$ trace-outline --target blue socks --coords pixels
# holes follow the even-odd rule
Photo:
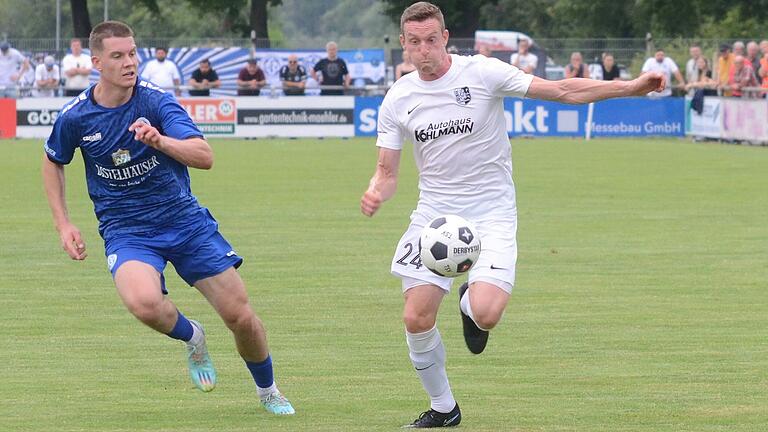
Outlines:
[[[258,363],[245,360],[246,365],[252,375],[255,382],[258,387],[263,389],[270,388],[274,383],[274,379],[271,355],[268,355],[264,361]]]
[[[194,334],[194,329],[192,325],[188,319],[179,311],[177,311],[178,313],[177,321],[173,329],[167,335],[174,339],[181,340],[185,342],[189,342]]]

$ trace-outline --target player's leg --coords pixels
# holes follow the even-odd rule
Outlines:
[[[190,376],[194,384],[202,391],[210,391],[215,387],[216,373],[207,351],[203,330],[199,324],[186,318],[164,294],[162,275],[155,266],[165,266],[161,258],[145,254],[146,251],[141,252],[124,249],[113,255],[124,257],[136,256],[155,265],[136,260],[129,260],[114,264],[114,279],[118,294],[126,307],[135,317],[148,326],[175,339],[184,341],[187,347]]]
[[[406,329],[406,338],[409,350],[409,356],[416,372],[430,398],[430,409],[421,414],[409,427],[419,428],[453,426],[458,425],[461,420],[460,410],[452,394],[446,371],[446,355],[444,345],[436,325],[436,319],[440,304],[447,291],[435,285],[409,278],[403,278],[405,303],[404,307],[403,318]]]
[[[479,260],[469,273],[469,283],[463,285],[459,290],[460,305],[465,341],[468,348],[474,354],[480,354],[486,347],[490,330],[496,326],[501,319],[508,303],[514,282],[517,255],[516,234],[516,218],[514,214],[509,217],[476,222],[482,241],[482,250]]]
[[[225,324],[233,333],[238,351],[245,362],[256,384],[258,393],[262,403],[267,410],[275,414],[291,414],[295,412],[291,404],[280,392],[275,383],[271,357],[269,353],[265,330],[261,321],[252,310],[244,283],[234,267],[230,267],[217,275],[198,280],[194,285],[206,298],[221,317]]]
[[[461,420],[459,408],[452,394],[446,371],[446,354],[442,339],[436,325],[436,317],[443,298],[450,289],[451,279],[438,276],[424,267],[419,260],[418,247],[419,236],[424,224],[430,220],[432,215],[417,210],[412,216],[411,224],[400,240],[391,265],[392,274],[401,278],[405,302],[403,315],[410,358],[418,376],[431,401],[430,409],[426,411],[408,427],[437,427],[458,425]]]

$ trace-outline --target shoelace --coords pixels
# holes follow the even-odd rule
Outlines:
[[[272,393],[263,398],[263,403],[266,405],[287,406],[289,403],[287,399],[280,393]]]
[[[200,365],[205,365],[206,363],[205,359],[207,351],[204,346],[200,346],[188,345],[187,347],[189,355],[191,359],[195,364]]]

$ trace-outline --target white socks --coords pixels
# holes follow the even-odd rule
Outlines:
[[[273,382],[271,386],[267,388],[263,388],[256,386],[258,395],[260,399],[262,399],[269,395],[273,393],[277,393],[279,391],[276,385],[277,384]]]
[[[196,346],[197,345],[201,342],[202,342],[204,338],[204,334],[200,327],[193,322],[190,322],[193,328],[193,334],[191,338],[187,343],[187,344]]]
[[[445,349],[439,332],[436,327],[422,333],[410,333],[406,331],[406,337],[411,361],[422,382],[423,386],[431,398],[431,408],[442,413],[448,413],[453,409],[456,403],[450,388],[445,368],[446,356]]]

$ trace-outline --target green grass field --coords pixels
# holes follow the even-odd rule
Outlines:
[[[182,345],[143,327],[124,310],[113,288],[85,187],[80,156],[68,171],[70,215],[85,235],[91,256],[84,262],[71,262],[58,245],[39,177],[40,141],[0,141],[0,236],[0,361],[6,372],[0,391],[0,431],[395,431],[429,406],[409,360],[400,317],[402,304],[399,281],[388,274],[391,255],[417,198],[415,169],[410,151],[404,153],[399,193],[370,221],[359,213],[359,199],[375,166],[373,139],[212,141],[217,158],[213,171],[193,172],[193,191],[221,222],[222,231],[246,260],[242,270],[256,309],[268,328],[279,387],[293,400],[299,414],[289,418],[270,417],[259,406],[250,376],[235,351],[229,333],[202,297],[169,270],[167,274],[171,297],[186,314],[205,323],[220,382],[210,395],[195,390],[187,376]],[[475,357],[464,348],[455,292],[446,298],[438,321],[447,347],[449,376],[464,416],[461,431],[765,431],[768,421],[768,148],[689,143],[682,140],[514,140],[513,153],[519,205],[519,245],[518,278],[507,313],[484,354]]]

